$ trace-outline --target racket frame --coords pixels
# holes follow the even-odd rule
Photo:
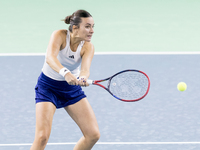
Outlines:
[[[119,100],[126,102],[133,102],[138,101],[142,99],[148,94],[150,87],[150,80],[147,74],[139,70],[131,69],[127,69],[129,70],[124,70],[119,72],[115,74],[110,77],[100,80],[88,80],[86,81],[90,84],[97,85],[103,88],[109,92],[112,96]],[[129,72],[127,71],[133,71],[141,73],[147,77],[148,81],[148,87],[146,93],[141,97],[137,99],[131,100],[129,100],[121,99],[116,96],[109,90],[110,86],[110,83],[113,77],[117,76],[117,75],[125,72]],[[101,84],[98,84],[105,81],[107,81],[108,79],[108,82],[107,87],[106,87]]]

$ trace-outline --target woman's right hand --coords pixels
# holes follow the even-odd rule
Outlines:
[[[79,82],[75,76],[70,72],[65,75],[65,79],[69,85],[79,85]]]

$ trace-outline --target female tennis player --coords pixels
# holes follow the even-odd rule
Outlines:
[[[32,145],[31,150],[43,150],[47,143],[50,135],[52,124],[53,116],[57,108],[64,108],[71,117],[77,124],[83,133],[83,137],[78,141],[73,150],[90,150],[98,140],[100,136],[99,130],[95,115],[86,97],[86,96],[82,90],[81,86],[86,86],[90,85],[86,82],[89,76],[90,72],[89,72],[91,63],[94,53],[94,45],[90,42],[94,31],[93,29],[94,25],[94,21],[91,15],[87,11],[83,10],[79,10],[70,15],[65,18],[65,23],[70,25],[68,30],[62,30],[54,31],[50,39],[47,50],[46,57],[42,71],[41,75],[39,76],[37,84],[35,88],[36,96],[36,124],[35,139]]]

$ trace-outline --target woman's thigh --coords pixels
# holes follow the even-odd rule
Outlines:
[[[65,107],[65,109],[71,117],[77,124],[81,130],[84,136],[92,136],[99,133],[99,130],[97,122],[95,115],[91,106],[86,98],[83,98],[83,99],[76,103],[72,105]]]
[[[36,135],[40,133],[43,134],[50,134],[52,124],[53,116],[56,110],[56,108],[54,104],[50,102],[40,102],[36,104]]]

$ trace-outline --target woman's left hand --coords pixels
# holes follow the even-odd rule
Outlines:
[[[87,83],[87,78],[84,76],[80,76],[78,79],[78,83],[79,85],[85,87],[90,85]]]

